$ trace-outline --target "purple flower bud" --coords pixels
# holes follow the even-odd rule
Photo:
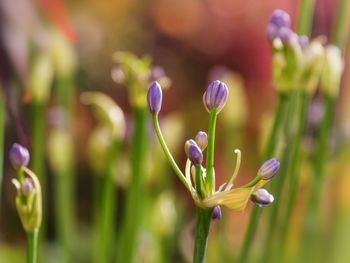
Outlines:
[[[227,100],[228,94],[228,89],[225,83],[222,82],[218,80],[217,80],[210,83],[203,96],[203,102],[206,109],[209,113],[212,110],[216,110],[218,114],[219,113],[225,105]]]
[[[29,178],[24,178],[21,188],[22,193],[24,196],[28,195],[32,192],[34,188],[32,180]]]
[[[187,147],[188,148],[188,154],[186,151],[187,156],[191,161],[193,165],[197,166],[201,164],[203,161],[203,154],[199,147],[197,145],[193,140],[188,140],[190,141],[187,141],[185,147],[185,152]],[[193,141],[194,143],[190,142]],[[187,145],[189,146],[186,147],[186,145]]]
[[[280,163],[274,158],[271,159],[265,162],[264,163],[260,168],[258,171],[258,175],[263,176],[264,180],[268,180],[275,176],[278,171],[280,167]]]
[[[202,131],[199,131],[196,136],[195,139],[195,141],[199,147],[202,151],[207,147],[208,142],[208,138],[206,133]]]
[[[14,168],[16,168],[16,169],[23,166],[27,166],[29,162],[30,157],[28,149],[27,149],[19,144],[16,143],[12,145],[10,152],[10,160]]]
[[[282,10],[277,9],[277,10],[274,11],[270,19],[270,23],[278,28],[280,28],[285,27],[290,28],[291,24],[291,20],[289,14]]]
[[[308,46],[309,42],[309,38],[308,37],[303,35],[303,36],[298,37],[298,42],[301,48],[304,49]]]
[[[289,28],[285,27],[284,27],[280,29],[278,33],[279,37],[284,45],[291,45],[293,42],[298,40],[298,38],[296,34]]]
[[[189,149],[190,145],[196,145],[196,142],[192,139],[190,139],[185,142],[185,147],[184,147],[186,155],[187,156],[189,156]]]
[[[147,101],[149,110],[152,114],[156,114],[160,112],[162,101],[162,91],[160,86],[158,82],[157,83],[156,81],[152,83],[148,91],[147,96]]]
[[[220,206],[215,206],[212,213],[212,219],[215,220],[221,220],[222,216],[221,210]]]
[[[269,41],[273,41],[275,38],[279,37],[279,28],[278,28],[274,25],[273,24],[269,24],[267,28],[267,37]]]
[[[266,206],[270,204],[274,201],[274,197],[265,189],[261,188],[262,189],[259,189],[252,194],[250,198],[254,203],[260,207],[262,207]]]

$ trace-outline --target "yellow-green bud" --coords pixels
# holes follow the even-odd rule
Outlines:
[[[51,57],[48,53],[42,53],[37,56],[32,66],[32,69],[30,73],[30,88],[32,96],[32,100],[35,102],[44,103],[48,101],[50,94],[52,84],[53,76],[53,67]]]
[[[343,58],[340,49],[334,45],[330,45],[325,48],[324,65],[321,80],[321,88],[324,93],[330,96],[335,97],[338,95],[340,86],[341,77],[343,72],[344,64]]]

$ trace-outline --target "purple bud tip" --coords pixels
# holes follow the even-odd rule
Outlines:
[[[280,167],[280,163],[274,158],[272,158],[264,163],[258,171],[258,175],[263,176],[264,180],[268,180],[275,176],[278,171]]]
[[[162,101],[162,91],[160,86],[158,82],[154,81],[156,82],[153,82],[148,90],[147,97],[147,101],[149,110],[152,114],[156,114],[160,112]]]
[[[190,139],[186,141],[185,144],[185,148],[184,146],[185,150],[186,156],[189,156],[189,149],[190,145],[196,145],[196,142],[192,139]]]
[[[260,207],[264,207],[270,204],[274,201],[274,197],[265,189],[261,188],[262,189],[259,189],[252,194],[250,198],[254,203]]]
[[[279,37],[279,28],[278,28],[274,25],[273,24],[269,24],[267,28],[267,37],[269,41],[273,41],[275,38]]]
[[[277,10],[274,11],[270,19],[270,23],[278,28],[286,27],[289,28],[291,27],[291,20],[289,14],[282,10],[277,9]]]
[[[215,220],[220,220],[222,218],[222,214],[220,206],[215,206],[212,213],[212,219]]]
[[[25,196],[29,194],[33,191],[34,187],[31,179],[27,178],[26,177],[23,181],[21,189],[23,195],[25,195]]]
[[[28,149],[27,149],[19,144],[16,143],[12,145],[10,152],[10,160],[14,168],[16,168],[16,169],[23,166],[27,166],[29,162],[30,157]]]
[[[203,154],[202,152],[195,142],[192,140],[195,143],[189,142],[188,145],[188,152],[187,157],[191,160],[192,164],[196,166],[200,165],[203,161]]]
[[[303,35],[304,36],[300,36],[298,39],[298,42],[301,48],[304,49],[308,46],[309,42],[309,38],[308,37]]]
[[[203,102],[206,109],[209,113],[212,110],[216,110],[218,114],[219,113],[225,105],[227,100],[228,94],[228,89],[225,83],[222,82],[218,80],[217,80],[210,83],[203,96]]]
[[[203,132],[204,131],[199,131],[196,136],[195,139],[195,141],[199,147],[202,151],[207,147],[208,141],[207,133]]]
[[[279,37],[284,45],[290,45],[294,42],[292,41],[298,40],[298,37],[290,28],[284,27],[280,29],[278,33]]]

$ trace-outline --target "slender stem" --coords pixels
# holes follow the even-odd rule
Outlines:
[[[215,110],[211,110],[209,114],[208,136],[207,156],[206,157],[206,184],[207,192],[212,193],[215,191],[215,181],[214,160],[214,155],[215,137],[216,123],[217,117],[217,113]]]
[[[139,226],[141,225],[142,217],[142,210],[143,208],[142,201],[145,197],[144,188],[144,174],[145,170],[149,136],[148,133],[148,110],[145,108],[136,108],[134,114],[134,128],[131,165],[132,173],[131,181],[127,192],[126,201],[126,208],[123,223],[122,231],[119,242],[120,248],[118,255],[118,262],[133,262],[134,260],[135,251],[138,238]]]
[[[307,117],[308,107],[310,99],[309,95],[303,93],[301,96],[301,101],[300,110],[298,118],[298,131],[294,140],[293,143],[294,148],[291,162],[292,166],[291,167],[288,186],[289,186],[285,208],[285,212],[281,224],[281,235],[282,239],[285,239],[292,213],[295,202],[300,173],[303,154],[302,153],[302,148],[304,136],[306,128]]]
[[[195,242],[193,258],[193,263],[201,263],[205,262],[205,258],[207,245],[209,231],[213,209],[209,209],[201,208],[197,207],[197,221],[196,225]]]
[[[32,170],[37,176],[42,186],[43,211],[43,214],[46,214],[46,207],[47,202],[45,200],[47,201],[45,188],[46,190],[45,159],[45,104],[38,102],[34,102],[32,105],[32,132],[31,136],[32,142],[32,149],[31,156]],[[40,236],[40,241],[44,238],[46,231],[46,218],[44,215],[41,227]]]
[[[299,11],[299,16],[297,28],[297,33],[301,35],[309,35],[311,30],[313,14],[314,12],[314,4],[315,0],[300,0],[299,2],[300,6]]]
[[[67,167],[63,167],[58,171],[52,171],[55,173],[54,182],[55,180],[54,186],[55,218],[58,242],[62,249],[62,262],[68,262],[71,260],[71,256],[70,252],[72,248],[74,233],[76,228],[75,225],[74,213],[76,212],[74,199],[75,179],[75,173],[73,165],[74,161],[70,161]],[[65,113],[63,123],[60,124],[60,129],[68,130],[69,136],[71,136],[72,123],[71,119],[73,115],[72,109],[74,89],[73,88],[72,78],[65,76],[58,76],[57,81],[57,88],[55,96],[58,105]],[[62,144],[62,151],[65,146]],[[71,145],[66,146],[71,148]]]
[[[98,205],[100,209],[99,208],[99,213],[95,219],[96,221],[96,243],[94,248],[95,252],[94,262],[99,262],[104,263],[111,262],[113,254],[112,255],[114,240],[114,219],[116,208],[116,189],[115,178],[116,166],[120,145],[118,141],[112,143],[109,153],[106,169],[106,173],[103,177],[103,183],[102,188],[100,193],[102,194],[101,199]]]
[[[4,145],[5,127],[5,116],[6,118],[5,103],[4,98],[1,93],[0,96],[0,203],[1,205],[2,190],[3,174],[4,154]]]
[[[39,230],[37,229],[34,230],[27,233],[27,263],[35,263],[37,262],[38,240],[38,236]]]
[[[278,103],[277,108],[275,114],[273,125],[270,133],[269,138],[266,149],[264,153],[264,160],[272,157],[275,151],[276,146],[278,143],[278,139],[283,122],[285,115],[286,110],[288,103],[288,96],[284,94],[280,94],[278,99]],[[260,210],[258,206],[254,206],[248,225],[243,245],[241,251],[240,258],[239,262],[249,262],[248,257],[254,238],[255,233],[258,225],[258,221],[260,217],[261,213],[261,208]]]
[[[337,12],[335,18],[336,19],[334,28],[332,36],[332,41],[337,45],[342,48],[344,48],[344,44],[346,40],[348,29],[349,31],[349,19],[350,5],[350,1],[348,0],[339,0],[338,3]]]
[[[189,187],[191,187],[187,181],[186,178],[176,163],[167,146],[159,126],[158,115],[156,114],[155,113],[152,117],[152,119],[155,131],[162,148],[165,155],[167,159],[172,167],[174,171],[181,181],[186,187],[189,191],[191,188]]]
[[[321,195],[323,191],[323,187],[325,179],[325,167],[327,163],[327,159],[329,155],[329,142],[336,100],[333,97],[325,95],[324,100],[324,116],[321,124],[316,153],[314,165],[314,174],[313,181],[311,185],[311,190],[309,202],[305,217],[304,226],[304,236],[305,248],[310,248],[311,244],[307,241],[312,241],[315,237],[316,229],[317,231],[318,224],[316,224],[319,213]],[[308,253],[305,249],[304,254],[305,255]]]

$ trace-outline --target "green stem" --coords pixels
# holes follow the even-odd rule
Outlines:
[[[134,130],[132,152],[132,158],[131,163],[132,175],[126,198],[126,209],[124,218],[122,231],[119,242],[120,246],[120,250],[118,252],[119,262],[124,262],[129,263],[134,261],[135,250],[138,238],[139,226],[141,225],[143,204],[142,206],[142,201],[144,197],[144,175],[146,168],[146,161],[148,146],[149,135],[148,134],[148,110],[145,108],[136,108],[134,115]]]
[[[209,209],[201,208],[197,207],[197,219],[195,237],[195,242],[193,258],[193,263],[201,263],[205,262],[205,258],[207,245],[209,231],[213,209]]]
[[[5,122],[6,114],[4,97],[0,93],[0,205],[1,203],[2,191],[3,175],[4,155],[4,146],[5,126]]]
[[[176,174],[181,181],[186,187],[189,191],[190,190],[190,186],[186,179],[184,175],[176,163],[167,146],[159,126],[158,115],[156,114],[155,113],[152,117],[152,119],[155,131],[161,146],[166,157],[173,169]]]
[[[288,103],[288,96],[284,94],[280,94],[278,99],[278,103],[277,108],[275,114],[273,125],[270,133],[269,138],[266,149],[264,153],[264,160],[272,157],[275,151],[276,147],[278,143],[278,139]],[[261,210],[258,206],[254,206],[251,214],[243,245],[241,251],[240,258],[239,262],[248,262],[248,256],[252,246],[259,219],[261,214]]]
[[[336,14],[335,18],[336,20],[335,25],[332,36],[332,41],[337,45],[342,48],[344,48],[344,44],[346,40],[348,29],[349,31],[349,19],[350,5],[350,1],[348,0],[339,0]]]
[[[311,244],[310,242],[314,240],[319,220],[318,220],[320,204],[321,195],[323,191],[323,187],[325,179],[325,168],[327,163],[327,159],[329,155],[329,145],[330,135],[332,124],[336,100],[333,97],[325,95],[324,100],[324,116],[321,124],[316,153],[314,165],[314,175],[313,180],[311,186],[311,190],[309,202],[306,211],[305,219],[304,224],[304,238],[303,240],[306,248],[310,248]],[[305,248],[304,255],[308,253]]]
[[[103,183],[102,188],[100,194],[102,195],[99,203],[97,204],[99,208],[95,219],[96,223],[96,243],[94,247],[95,253],[94,262],[99,262],[104,263],[111,262],[113,254],[114,234],[115,231],[114,226],[115,219],[114,219],[116,208],[116,187],[115,178],[116,166],[120,145],[118,141],[113,142],[109,151],[108,161],[107,162],[106,173],[103,177]]]
[[[32,170],[37,176],[42,186],[43,213],[45,215],[46,213],[47,204],[46,200],[47,200],[46,186],[45,163],[45,122],[46,118],[45,113],[45,104],[38,102],[33,102],[32,107],[32,133],[31,135],[32,143],[31,162]],[[46,217],[44,215],[41,227],[40,236],[40,241],[44,238],[46,231]]]
[[[301,35],[309,35],[311,30],[313,14],[314,12],[314,4],[315,0],[300,0],[299,2],[300,6],[299,11],[299,16],[297,28],[297,33]]]
[[[286,237],[286,233],[291,219],[291,215],[295,204],[297,190],[298,186],[302,160],[303,155],[302,150],[303,141],[306,128],[307,116],[308,111],[308,107],[310,99],[309,95],[302,93],[301,98],[300,111],[297,119],[298,123],[298,130],[295,138],[293,142],[293,146],[294,148],[291,163],[291,167],[288,186],[289,186],[285,208],[285,212],[281,222],[281,235],[283,241]]]
[[[34,230],[27,233],[27,263],[36,263],[37,261],[38,242],[38,236],[39,230],[37,229]]]
[[[74,161],[71,161],[67,167],[61,167],[61,171],[54,171],[55,175],[54,180],[54,195],[56,224],[58,242],[62,249],[62,258],[61,262],[70,262],[71,258],[71,253],[73,242],[75,227],[74,213],[76,212],[74,199],[75,179],[75,173],[73,165]],[[74,88],[73,87],[72,78],[60,76],[57,79],[57,88],[55,96],[58,105],[64,112],[64,123],[60,123],[61,127],[58,129],[68,129],[71,135],[72,123],[71,119],[73,115],[72,109]],[[62,145],[62,150],[64,149],[64,145]]]
[[[217,117],[217,113],[215,110],[211,110],[209,114],[208,136],[207,156],[206,157],[206,184],[207,192],[212,193],[215,191],[215,181],[214,160],[214,155],[215,137],[216,123]]]

